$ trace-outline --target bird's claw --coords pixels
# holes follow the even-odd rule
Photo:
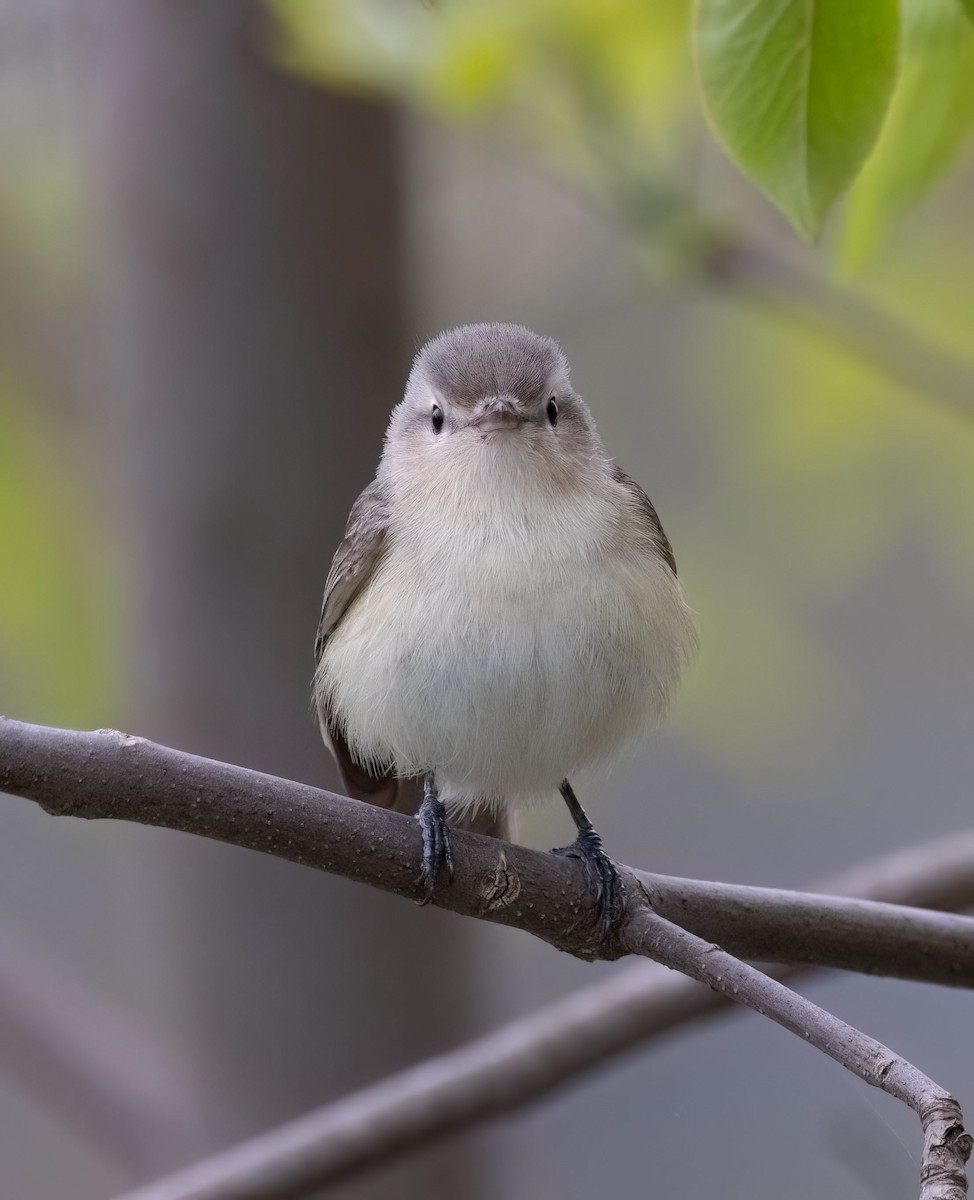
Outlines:
[[[580,830],[576,839],[571,845],[551,851],[562,856],[580,858],[584,864],[595,891],[595,899],[602,932],[606,934],[622,920],[626,905],[626,892],[624,883],[616,865],[604,850],[601,838],[594,829]]]
[[[420,882],[424,889],[424,896],[417,902],[422,906],[431,902],[440,873],[446,868],[448,882],[453,883],[454,873],[451,839],[444,806],[428,782],[424,792],[424,800],[415,816],[422,830],[423,847]]]

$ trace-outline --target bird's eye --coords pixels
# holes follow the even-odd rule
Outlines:
[[[558,417],[558,407],[555,397],[551,397],[548,402],[546,408],[546,414],[549,421],[552,426],[556,425]]]
[[[439,434],[443,428],[444,418],[442,410],[438,406],[434,404],[431,413],[431,422],[434,433]]]

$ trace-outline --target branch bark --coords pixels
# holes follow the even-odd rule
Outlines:
[[[120,819],[194,833],[308,865],[412,899],[421,897],[417,873],[421,844],[418,828],[410,818],[305,785],[176,751],[116,731],[80,732],[53,729],[0,718],[0,790],[30,798],[50,813],[92,819]],[[961,986],[974,986],[974,919],[878,903],[629,872],[636,886],[646,887],[656,912],[698,935],[745,957],[812,964]],[[593,910],[585,870],[578,862],[457,830],[454,834],[456,881],[438,892],[434,902],[457,913],[519,928],[579,957],[613,959],[628,952],[617,936],[603,939]],[[974,858],[974,833],[968,838]]]
[[[701,1019],[737,1008],[728,996],[654,963],[639,962],[447,1055],[437,1057],[209,1159],[125,1198],[129,1200],[215,1200],[232,1195],[240,1200],[294,1195],[374,1168],[475,1123],[517,1109],[607,1063],[637,1045]],[[817,889],[856,897],[945,907],[968,906],[974,896],[974,833],[935,840],[864,864]],[[808,970],[801,967],[784,973],[790,980]]]
[[[736,1007],[729,996],[656,964],[641,961],[466,1046],[413,1067],[125,1197],[132,1200],[264,1200],[295,1195],[357,1175],[484,1120],[519,1109],[655,1037]],[[948,906],[969,904],[974,893],[974,833],[938,840],[862,864],[845,876],[820,888],[869,899]],[[787,971],[788,978],[805,973],[805,968]]]
[[[678,907],[703,909],[728,891],[728,909],[743,905],[772,909],[780,896],[788,907],[795,894],[733,888],[676,881],[682,892],[667,891],[667,879],[629,872],[630,906],[618,932],[600,940],[583,872],[572,863],[472,835],[457,835],[457,882],[437,899],[455,911],[517,926],[581,957],[617,957],[625,952],[649,956],[768,1016],[803,1037],[867,1081],[910,1105],[919,1115],[925,1138],[920,1200],[959,1200],[967,1194],[964,1166],[972,1148],[955,1099],[891,1050],[655,911],[668,894]],[[53,730],[3,719],[0,723],[0,788],[29,796],[51,813],[130,819],[194,832],[317,866],[405,895],[415,896],[419,833],[408,819],[295,783],[182,754],[110,730],[92,734]],[[447,1057],[446,1072],[430,1092],[441,1105],[436,1114],[441,1132],[510,1105],[512,1082],[517,1077],[524,1100],[556,1084],[568,1061],[542,1051],[554,1027],[541,1025],[527,1043],[516,1041],[514,1058],[498,1053],[496,1041],[485,1059],[483,1041]],[[168,1180],[138,1194],[139,1200],[200,1200],[204,1197],[295,1195],[293,1176],[282,1185],[279,1168],[313,1170],[313,1183],[321,1183],[321,1132],[314,1115],[233,1152],[256,1191],[241,1178],[226,1191],[226,1164],[217,1184]],[[394,1119],[424,1112],[409,1088],[444,1065],[441,1058],[380,1087]],[[367,1127],[354,1103],[346,1101],[334,1116],[329,1146],[361,1139]],[[591,1039],[600,1053],[572,1069],[572,1074],[618,1050],[619,1028],[596,1009]],[[791,932],[800,939],[802,924],[834,910],[817,897],[798,897],[801,919]],[[894,916],[861,902],[849,911],[850,925]],[[276,1183],[262,1183],[261,1170],[273,1159]],[[535,1070],[517,1074],[518,1060]],[[913,914],[922,927],[932,914]]]
[[[857,893],[872,893],[868,878],[823,884],[821,894],[677,878],[634,871],[659,915],[743,958],[769,962],[812,965],[966,987],[974,985],[970,967],[974,951],[974,919],[907,906],[913,903],[910,891],[895,892],[894,903],[854,898]],[[942,888],[931,907],[960,909],[974,904],[974,830],[954,837],[951,851],[961,846],[967,851],[966,887]],[[925,907],[932,893],[917,891]],[[893,894],[881,888],[875,895]]]

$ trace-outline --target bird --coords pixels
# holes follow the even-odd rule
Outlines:
[[[516,811],[561,794],[576,826],[576,840],[557,851],[585,862],[603,930],[611,929],[625,912],[625,884],[569,782],[580,771],[607,765],[659,724],[698,645],[694,619],[679,581],[672,547],[646,493],[606,453],[587,405],[572,385],[567,359],[556,341],[513,323],[477,323],[445,331],[422,346],[391,416],[376,476],[355,501],[328,573],[316,638],[313,700],[323,738],[333,753],[350,796],[389,807],[413,809],[422,831],[421,903],[429,903],[442,876],[454,878],[449,822],[505,838]]]

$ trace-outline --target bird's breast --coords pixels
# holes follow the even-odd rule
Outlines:
[[[440,503],[421,518],[403,513],[390,530],[383,559],[369,583],[351,605],[326,648],[325,672],[331,683],[333,708],[345,723],[350,746],[365,759],[393,761],[403,774],[435,769],[449,793],[515,800],[550,793],[562,778],[612,752],[659,717],[678,674],[682,649],[674,635],[688,619],[676,581],[644,539],[628,538],[617,509],[586,496],[554,508],[549,498],[521,496],[515,505],[500,497],[494,505]]]

